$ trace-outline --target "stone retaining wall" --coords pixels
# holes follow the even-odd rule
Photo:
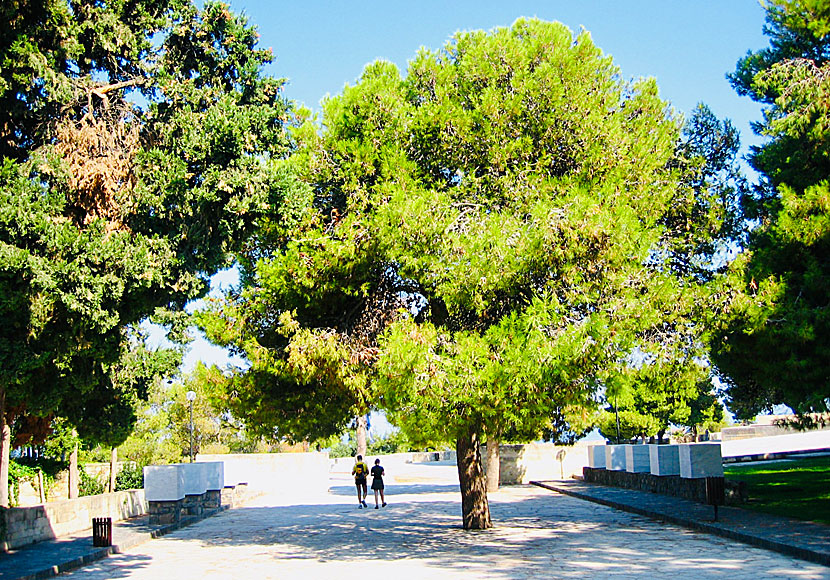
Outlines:
[[[111,517],[114,522],[147,513],[147,505],[143,490],[130,490],[115,493],[81,497],[77,499],[56,501],[33,506],[10,508],[0,508],[0,550],[5,551],[41,541],[51,539],[91,528],[92,517]]]
[[[534,480],[570,479],[573,475],[582,473],[582,468],[588,464],[587,446],[578,444],[573,446],[560,446],[549,443],[529,443],[531,444],[513,445],[504,444],[500,445],[500,474],[499,481],[501,485],[520,484],[526,484]],[[483,466],[486,472],[486,446],[482,446],[481,450]]]
[[[364,460],[369,466],[373,465],[375,458],[381,458],[383,466],[389,466],[403,464],[441,462],[447,461],[456,462],[456,452],[453,450],[443,450],[445,451],[425,452],[408,452],[389,454],[367,454]],[[355,457],[336,457],[329,460],[332,472],[350,471],[356,460]]]
[[[662,494],[706,503],[706,478],[682,478],[678,475],[655,476],[649,473],[634,473],[626,471],[615,471],[598,468],[584,467],[583,476],[586,482],[610,486]],[[745,483],[726,480],[726,503],[734,505],[746,502],[746,488]]]

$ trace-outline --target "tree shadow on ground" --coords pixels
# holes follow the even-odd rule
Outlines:
[[[527,487],[490,496],[495,528],[482,531],[464,531],[461,527],[460,497],[456,486],[412,486],[411,493],[398,493],[388,498],[388,508],[361,510],[349,503],[244,508],[230,511],[200,524],[194,538],[213,548],[253,544],[271,546],[273,559],[302,559],[320,562],[350,562],[415,560],[438,573],[442,571],[466,572],[487,578],[544,577],[600,577],[618,575],[652,577],[693,572],[696,578],[731,578],[751,571],[751,576],[792,576],[794,565],[800,578],[821,578],[830,573],[829,569],[804,562],[781,560],[781,556],[723,539],[700,534],[562,495]],[[228,535],[225,530],[242,525],[248,533]]]
[[[385,493],[389,498],[402,495],[415,495],[431,493],[460,493],[458,484],[437,485],[401,484],[390,485],[386,485]],[[334,496],[343,497],[356,497],[356,490],[355,485],[337,485],[329,487],[329,493]],[[374,497],[369,482],[368,490],[369,498]]]
[[[78,569],[74,569],[70,571],[82,577],[84,575],[105,570],[109,579],[126,578],[134,576],[137,571],[150,566],[153,564],[153,558],[142,554],[121,553],[118,556],[119,567],[108,565],[111,561],[106,558],[83,566],[82,570]],[[64,577],[62,573],[60,577]]]

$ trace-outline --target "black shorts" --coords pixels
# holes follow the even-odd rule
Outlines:
[[[363,478],[359,479],[355,479],[355,486],[360,487],[365,490],[367,489],[367,482],[366,478]]]
[[[384,490],[384,484],[382,479],[377,478],[373,480],[371,487],[374,490]]]

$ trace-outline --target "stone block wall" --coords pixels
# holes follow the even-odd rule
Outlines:
[[[194,516],[202,516],[205,511],[205,500],[206,492],[203,494],[196,494],[186,495],[181,504],[183,515]]]
[[[131,490],[116,493],[82,497],[77,499],[56,501],[33,506],[0,509],[0,516],[4,521],[0,522],[0,550],[5,551],[41,541],[51,539],[91,528],[92,517],[111,517],[114,522],[147,513],[147,506],[143,490]]]
[[[584,467],[583,476],[586,482],[610,486],[649,492],[687,499],[704,503],[706,502],[706,478],[683,478],[678,475],[655,476],[650,473],[633,473],[625,471],[615,471],[598,468]],[[746,501],[746,489],[744,483],[726,480],[726,503],[735,505]]]
[[[152,501],[148,502],[149,521],[150,525],[157,525],[178,524],[181,520],[184,500],[170,500],[168,501]]]
[[[203,507],[207,510],[218,509],[222,504],[222,490],[208,490],[205,494],[203,501]]]

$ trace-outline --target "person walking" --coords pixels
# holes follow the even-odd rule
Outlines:
[[[386,507],[387,503],[385,502],[383,477],[385,473],[383,468],[380,464],[380,460],[379,458],[375,460],[375,464],[371,469],[371,473],[373,480],[371,487],[374,492],[375,504],[375,509],[379,509],[378,502],[378,494],[380,494],[380,499],[382,503],[382,507]]]
[[[359,507],[361,509],[368,506],[365,501],[365,497],[367,496],[367,483],[368,467],[362,460],[362,455],[357,455],[355,463],[352,470],[352,474],[355,478]]]

